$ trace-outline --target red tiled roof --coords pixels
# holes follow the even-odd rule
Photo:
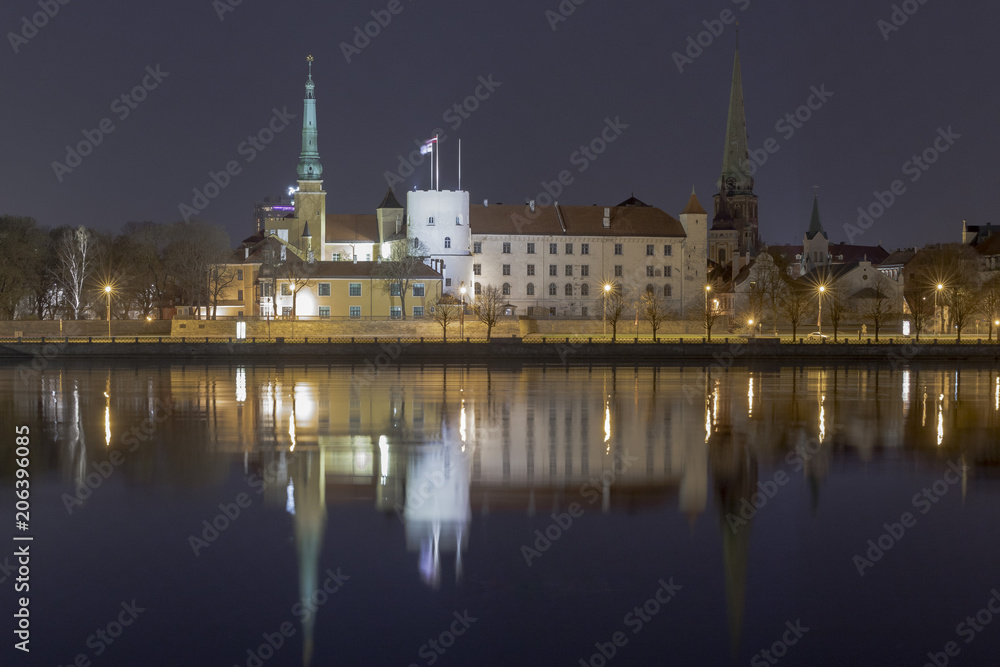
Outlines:
[[[538,205],[533,213],[526,205],[498,205],[470,205],[470,226],[473,234],[496,235],[564,235],[569,236],[686,237],[683,227],[679,221],[658,208],[633,206],[623,207],[610,207],[610,228],[603,227],[604,206],[558,206],[566,229],[564,233],[555,206],[542,207]]]
[[[379,238],[376,214],[328,214],[326,216],[326,243],[349,243],[354,242],[377,243]]]

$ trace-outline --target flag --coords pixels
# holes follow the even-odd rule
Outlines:
[[[433,151],[434,147],[433,145],[438,141],[436,137],[431,139],[427,140],[421,145],[420,150],[421,155],[424,155]]]

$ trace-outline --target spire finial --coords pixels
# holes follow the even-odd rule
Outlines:
[[[817,198],[818,198],[818,192],[821,186],[815,185],[813,187],[812,185],[814,192],[814,197]]]
[[[312,64],[314,60],[314,56],[310,55],[308,57],[307,55],[308,69],[308,75],[311,80],[311,74]]]

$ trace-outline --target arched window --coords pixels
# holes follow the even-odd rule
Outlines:
[[[725,249],[719,249],[719,264],[721,265],[725,265],[726,261],[726,253]]]
[[[647,284],[646,288],[646,292],[651,294],[655,293],[655,289],[653,285],[651,284]]]
[[[477,282],[476,282],[474,286],[474,291],[475,295],[481,295],[482,293],[482,288],[481,283]]]
[[[509,283],[504,283],[502,286],[502,294],[508,297],[511,293],[511,288]]]
[[[444,246],[447,250],[451,248],[451,241],[450,237],[445,237],[444,242]]]
[[[553,283],[549,285],[549,295],[552,296],[556,296],[557,294],[557,287],[555,283]]]
[[[668,284],[664,286],[664,297],[670,298],[672,295],[672,286]]]
[[[585,284],[581,284],[581,296],[589,296],[589,285]]]
[[[572,284],[568,283],[567,283],[564,288],[564,292],[566,296],[572,296],[573,294],[573,288]]]
[[[534,296],[535,294],[535,287],[533,283],[528,283],[527,285],[526,292],[528,296]]]

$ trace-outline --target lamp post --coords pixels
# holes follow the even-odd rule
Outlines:
[[[826,288],[823,284],[818,287],[818,330],[821,335],[822,333],[822,298]]]
[[[107,303],[108,325],[108,337],[111,338],[111,299],[112,289],[111,285],[107,285],[103,288],[107,296]]]
[[[461,299],[460,338],[464,338],[464,320],[465,306],[464,302],[465,296],[467,292],[467,288],[463,284],[460,288]]]
[[[945,286],[941,283],[938,283],[936,287],[935,296],[935,312],[937,312],[938,304],[938,294],[941,293]],[[939,329],[939,335],[943,334],[944,324],[943,309],[942,307],[941,318],[941,323]]]
[[[752,318],[748,319],[748,326],[750,330],[750,336],[752,337],[754,334],[754,320],[755,319]]]
[[[707,338],[710,342],[711,338],[711,327],[709,326],[710,322],[709,298],[709,294],[712,288],[711,285],[705,285],[705,325]]]
[[[603,287],[604,306],[603,309],[603,335],[607,336],[606,335],[607,304],[607,300],[609,293],[611,289],[611,284],[605,283]]]

